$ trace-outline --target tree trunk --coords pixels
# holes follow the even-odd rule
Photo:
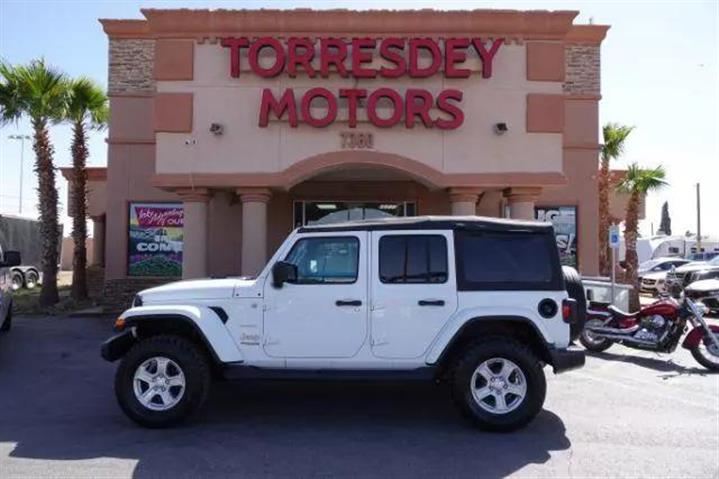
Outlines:
[[[39,298],[39,302],[42,307],[51,306],[59,301],[57,282],[59,244],[60,234],[58,219],[58,194],[55,181],[55,168],[53,162],[53,148],[50,143],[46,119],[33,119],[32,123],[34,131],[34,142],[33,147],[36,157],[35,171],[38,176],[38,184],[41,238],[42,244],[42,269],[43,273],[42,286]]]
[[[86,193],[87,176],[86,161],[88,154],[84,125],[81,121],[75,123],[73,127],[73,141],[71,149],[73,160],[73,175],[70,187],[70,215],[73,219],[73,228],[72,235],[74,244],[73,259],[73,271],[71,293],[72,298],[77,301],[86,299],[88,295],[86,270],[87,266],[87,254],[86,250],[87,228]]]
[[[609,215],[609,159],[603,156],[601,157],[601,166],[598,179],[599,213],[599,267],[600,275],[605,276],[609,276],[611,270],[608,239],[608,232],[610,224]]]
[[[630,311],[636,311],[640,309],[639,293],[638,270],[638,259],[636,247],[638,232],[638,224],[639,206],[641,195],[637,192],[632,192],[630,198],[627,209],[624,237],[625,237],[626,253],[625,259],[626,265],[626,279],[633,288],[630,292],[629,297],[629,307]]]

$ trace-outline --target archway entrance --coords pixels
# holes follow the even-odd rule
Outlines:
[[[309,176],[289,189],[289,196],[292,203],[293,227],[317,224],[326,224],[347,221],[393,217],[414,216],[420,214],[449,214],[450,210],[446,191],[433,188],[411,176],[390,166],[366,165],[343,165],[325,169],[314,175]]]

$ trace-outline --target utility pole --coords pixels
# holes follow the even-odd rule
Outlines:
[[[702,252],[701,245],[701,208],[700,187],[700,183],[696,183],[696,201],[697,223],[697,252]]]
[[[19,194],[19,214],[22,215],[23,201],[23,189],[24,155],[24,141],[32,139],[29,135],[23,134],[17,135],[9,135],[8,139],[16,140],[20,140],[21,145],[20,166],[20,171]]]

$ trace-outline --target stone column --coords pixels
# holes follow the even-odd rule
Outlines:
[[[529,220],[535,220],[535,207],[536,201],[541,192],[541,188],[537,187],[513,187],[505,189],[504,194],[508,201],[510,210],[510,218],[514,219]]]
[[[105,219],[104,215],[92,217],[93,225],[93,255],[91,265],[96,266],[104,267],[105,261]]]
[[[451,214],[454,216],[476,216],[476,207],[481,190],[473,188],[459,188],[450,188],[449,192],[449,196],[451,204]]]
[[[183,279],[203,278],[207,276],[207,214],[210,195],[208,189],[198,188],[191,190],[182,190],[177,192],[182,199],[184,212],[183,237]]]
[[[250,276],[257,275],[265,265],[267,258],[267,204],[271,196],[270,190],[263,188],[243,188],[236,190],[242,204],[242,232],[241,265],[242,275]]]

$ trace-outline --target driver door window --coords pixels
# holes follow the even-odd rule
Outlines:
[[[357,280],[359,255],[359,240],[354,237],[329,237],[327,238],[307,238],[299,240],[293,247],[285,261],[297,266],[297,280],[293,284],[351,284]]]

